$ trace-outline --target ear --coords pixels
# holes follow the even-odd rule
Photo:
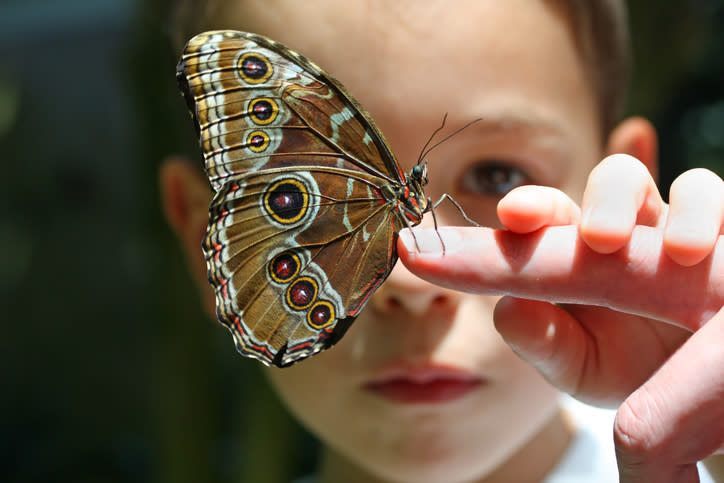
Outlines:
[[[619,153],[628,154],[637,158],[647,167],[654,180],[658,180],[658,138],[655,129],[649,120],[639,117],[632,117],[624,120],[613,130],[609,137],[607,145],[607,155]]]
[[[164,160],[160,169],[159,178],[163,209],[167,220],[181,242],[189,268],[200,287],[208,287],[206,280],[206,268],[201,246],[201,241],[206,229],[208,221],[208,209],[211,196],[211,189],[198,168],[194,167],[188,160],[176,157],[171,157]]]

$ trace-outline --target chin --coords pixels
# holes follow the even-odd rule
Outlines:
[[[479,454],[477,458],[472,458],[464,460],[458,457],[446,459],[426,459],[417,457],[411,460],[399,459],[395,461],[387,461],[384,467],[377,465],[375,475],[386,481],[397,483],[467,483],[484,478],[492,472],[500,462],[488,461]]]
[[[374,445],[368,440],[365,445],[350,450],[347,457],[365,472],[369,473],[385,481],[397,483],[460,483],[476,481],[485,477],[501,465],[514,450],[515,442],[483,431],[475,438],[471,439],[469,434],[453,434],[449,432],[414,430],[398,436],[396,441],[378,441]],[[480,434],[487,435],[481,439]]]

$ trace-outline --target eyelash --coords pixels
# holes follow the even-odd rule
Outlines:
[[[509,163],[496,161],[481,161],[473,164],[466,170],[461,179],[460,184],[463,191],[475,195],[483,195],[499,197],[503,196],[516,187],[532,183],[531,178],[523,171]]]

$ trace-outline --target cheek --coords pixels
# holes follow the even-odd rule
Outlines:
[[[283,369],[271,368],[266,368],[265,372],[273,388],[286,407],[298,421],[314,433],[318,434],[319,424],[323,424],[324,405],[329,401],[325,388],[325,379],[323,374],[313,368],[305,367],[308,363],[313,363],[313,359],[302,362],[301,370],[295,366]],[[326,394],[319,398],[318,394]]]
[[[570,198],[580,207],[586,185],[588,174],[592,169],[594,165],[580,165],[571,170],[568,178],[565,183],[561,188],[566,194]]]
[[[594,148],[596,145],[592,141],[590,145],[579,146],[574,157],[577,161],[570,163],[570,169],[566,171],[566,175],[563,179],[559,188],[563,191],[575,202],[580,206],[584,191],[587,185],[589,175],[593,169],[604,158],[604,153]]]
[[[349,404],[350,396],[354,394],[354,381],[358,379],[340,368],[345,351],[336,346],[288,368],[265,368],[265,372],[270,382],[291,413],[312,432],[318,435],[325,432],[326,427],[334,424],[344,412],[343,408]]]

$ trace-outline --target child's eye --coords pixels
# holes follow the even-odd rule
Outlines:
[[[530,178],[523,172],[519,169],[504,162],[490,161],[474,163],[463,175],[461,181],[461,186],[464,191],[472,194],[494,196],[503,196],[516,187],[527,184],[531,184]]]

